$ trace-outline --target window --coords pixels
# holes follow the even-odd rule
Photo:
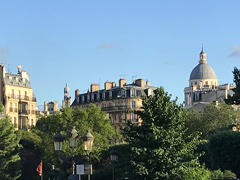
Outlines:
[[[94,99],[94,94],[91,94],[91,100],[93,103]]]
[[[195,80],[195,85],[197,85],[197,82]]]
[[[11,101],[9,104],[9,111],[12,112],[13,112],[13,109]]]
[[[191,82],[191,86],[193,86],[193,82]]]
[[[134,101],[132,101],[132,108],[135,108],[136,106],[136,102]]]
[[[132,121],[134,121],[135,123],[136,119],[136,114],[132,113],[131,112]]]
[[[122,89],[121,92],[121,96],[124,97],[125,97],[126,93],[124,89]]]
[[[84,102],[84,96],[81,96],[82,102],[83,104]]]
[[[112,91],[109,91],[109,99],[112,99]]]
[[[102,94],[102,99],[105,100],[105,90]]]
[[[97,94],[97,101],[99,101],[100,97],[99,91]]]
[[[130,91],[131,97],[135,97],[136,95],[136,90],[135,89],[131,89]]]
[[[90,99],[90,94],[87,94],[87,100],[89,103]]]
[[[14,89],[12,89],[12,93],[11,98],[14,98]]]

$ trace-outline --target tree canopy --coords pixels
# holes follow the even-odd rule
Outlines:
[[[19,158],[20,147],[19,143],[20,137],[21,136],[17,135],[13,125],[8,117],[7,117],[0,120],[0,168],[0,179],[3,180],[7,180],[12,179],[10,180],[15,180],[21,175],[20,164],[20,156]]]
[[[156,89],[155,96],[143,97],[143,111],[139,111],[138,114],[144,122],[139,127],[131,124],[126,128],[127,134],[127,138],[126,140],[131,148],[131,159],[130,157],[132,176],[136,179],[166,179],[164,180],[173,179],[182,179],[183,172],[188,168],[198,166],[198,160],[199,154],[193,152],[200,142],[199,137],[196,133],[194,134],[185,135],[186,131],[185,123],[186,119],[186,113],[182,106],[177,104],[176,100],[171,100],[171,96],[162,88]]]
[[[211,135],[220,130],[222,130],[231,129],[231,125],[239,123],[240,117],[240,112],[236,110],[231,106],[224,103],[217,104],[219,105],[208,104],[200,111],[195,110],[194,108],[188,109],[188,113],[186,126],[188,127],[188,133],[197,132],[195,131],[201,132],[201,137],[204,139],[208,139]]]
[[[110,119],[107,116],[105,112],[101,111],[100,107],[98,107],[94,104],[90,104],[87,109],[80,109],[64,108],[55,114],[46,117],[42,117],[38,122],[35,128],[32,129],[32,131],[42,138],[41,146],[44,147],[43,159],[45,163],[49,166],[53,164],[58,165],[58,168],[67,169],[71,167],[72,158],[74,158],[75,162],[83,163],[83,159],[86,154],[83,150],[82,140],[82,136],[86,133],[87,130],[90,130],[94,137],[94,144],[92,152],[90,157],[93,162],[97,162],[100,161],[102,152],[109,148],[111,139],[115,136],[120,136],[118,132],[112,127]],[[61,132],[65,136],[66,140],[63,145],[63,151],[61,154],[57,154],[54,152],[53,141],[52,139],[56,132]],[[69,131],[74,127],[78,132],[78,144],[77,148],[72,149],[69,147],[68,136]]]
[[[232,96],[228,96],[227,100],[226,98],[225,101],[228,104],[240,104],[240,70],[236,67],[235,66],[233,72],[232,70],[233,76],[233,82],[234,82],[236,87],[233,89],[234,93]]]

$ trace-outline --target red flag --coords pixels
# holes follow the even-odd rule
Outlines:
[[[42,176],[42,160],[39,165],[38,165],[36,170],[39,174],[39,176]]]

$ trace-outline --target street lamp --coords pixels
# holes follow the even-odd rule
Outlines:
[[[82,137],[83,141],[84,150],[88,152],[91,152],[92,151],[92,147],[94,139],[94,137],[90,132],[90,130]]]
[[[56,133],[53,138],[55,151],[62,151],[62,149],[64,138],[60,133]]]
[[[114,164],[117,160],[118,159],[117,155],[117,151],[115,150],[111,150],[110,153],[110,161],[114,162],[113,163],[113,180],[114,180]]]
[[[59,133],[56,133],[53,138],[54,143],[54,147],[56,151],[62,151],[63,142],[65,138]],[[74,126],[72,130],[71,130],[69,134],[70,134],[69,143],[70,141],[70,147],[72,148],[76,147],[77,142],[77,138],[78,134],[76,130],[75,131],[75,127]],[[68,180],[78,180],[78,176],[74,173],[75,168],[75,164],[74,161],[72,165],[73,171],[73,172],[68,178]]]
[[[77,141],[78,133],[75,128],[75,125],[71,131],[70,129],[69,136],[70,136],[69,140],[69,144],[70,148],[74,148],[77,146]],[[68,178],[68,180],[78,180],[78,177],[75,173],[75,163],[73,158],[72,161],[72,173]],[[72,156],[73,154],[73,149],[72,150]]]
[[[90,157],[89,153],[92,151],[92,147],[94,139],[94,137],[90,132],[90,130],[82,137],[83,141],[83,145],[84,151],[87,151],[88,160],[89,162]],[[87,167],[89,168],[87,169],[86,167],[85,170],[89,171],[87,172],[88,174],[88,180],[90,180],[90,176],[92,172],[92,165],[90,164],[86,165],[88,166],[84,165]]]
[[[69,140],[69,144],[71,148],[75,148],[77,145],[77,141],[78,133],[75,128],[75,125],[73,128],[69,133],[70,137]]]

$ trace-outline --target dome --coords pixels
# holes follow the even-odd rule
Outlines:
[[[190,80],[197,79],[217,79],[217,77],[214,70],[207,64],[206,55],[206,53],[202,50],[200,53],[200,58],[199,63],[192,71],[190,76]]]
[[[199,63],[192,71],[190,76],[190,80],[197,79],[217,79],[217,77],[215,71],[207,64],[203,63]]]

